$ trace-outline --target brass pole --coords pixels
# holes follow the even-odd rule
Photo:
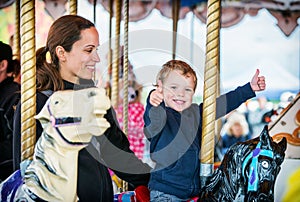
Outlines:
[[[109,42],[108,59],[108,67],[107,74],[106,89],[107,97],[108,95],[111,99],[111,87],[112,69],[112,27],[113,9],[113,0],[110,0],[108,1],[109,5]]]
[[[179,18],[180,4],[180,0],[175,0],[174,2],[173,0],[172,6],[172,10],[173,26],[173,35],[172,52],[172,59],[175,59],[176,58],[176,54],[177,38],[177,27]]]
[[[220,22],[220,14],[221,0],[208,0],[207,25],[206,48],[206,58],[204,78],[204,93],[203,110],[202,133],[202,142],[200,156],[201,161],[200,172],[201,182],[201,186],[205,185],[208,177],[212,174],[213,170],[214,156],[215,132],[216,103],[216,97],[218,80],[219,52],[219,44]]]
[[[17,0],[15,6],[16,6],[15,11],[15,31],[13,41],[14,58],[20,60],[20,1]]]
[[[72,15],[77,15],[77,0],[70,0],[69,3],[69,13]]]
[[[126,135],[127,135],[128,131],[128,90],[128,23],[129,19],[128,6],[128,0],[124,0],[124,52],[123,59],[124,63],[123,72],[123,95],[124,93],[123,100],[123,130]]]
[[[129,2],[128,0],[124,0],[124,49],[123,62],[124,60],[123,67],[123,130],[126,135],[128,135],[128,33],[129,11]],[[127,191],[128,189],[128,183],[125,181],[123,181],[123,191]]]
[[[112,105],[115,109],[116,108],[118,104],[119,84],[119,68],[120,60],[119,62],[120,56],[120,48],[119,50],[120,44],[120,32],[121,12],[121,2],[120,0],[116,0],[115,2],[114,0],[115,12],[115,45],[113,53],[113,59],[112,78],[112,98],[111,96]]]
[[[36,143],[36,122],[34,116],[36,113],[36,78],[35,55],[35,1],[29,0],[22,0],[21,7],[21,57],[21,104],[21,161],[27,160],[27,159],[31,160],[33,156],[35,141]]]

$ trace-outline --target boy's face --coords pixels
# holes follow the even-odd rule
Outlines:
[[[179,112],[180,112],[186,109],[191,106],[194,93],[194,87],[195,85],[194,80],[192,76],[187,77],[183,75],[182,75],[181,71],[177,70],[171,71],[164,81],[163,86],[163,94],[165,105]]]

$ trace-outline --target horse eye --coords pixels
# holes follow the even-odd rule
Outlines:
[[[55,105],[59,103],[59,101],[55,101],[54,103]]]
[[[90,93],[89,91],[88,97],[91,97],[96,96],[96,92],[92,91]]]
[[[265,168],[269,168],[269,162],[267,161],[263,161],[262,164],[263,167]]]

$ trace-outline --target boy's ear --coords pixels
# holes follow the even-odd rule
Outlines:
[[[162,81],[160,80],[158,80],[157,85],[158,85],[157,90],[160,92],[164,91],[163,90]]]
[[[64,48],[61,46],[57,46],[56,49],[56,54],[59,59],[59,60],[64,61],[66,60],[65,53],[66,52]]]

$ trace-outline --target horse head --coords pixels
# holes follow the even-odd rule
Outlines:
[[[58,144],[67,146],[82,145],[86,145],[91,139],[93,135],[96,136],[103,134],[104,132],[110,125],[104,117],[107,111],[110,107],[110,100],[105,94],[105,90],[98,88],[90,88],[73,91],[70,90],[60,91],[53,93],[41,111],[36,117],[41,123],[46,134],[57,135],[61,138],[55,138]]]
[[[231,201],[242,202],[247,201],[251,202],[262,201],[274,201],[274,186],[276,178],[280,170],[280,167],[284,159],[287,145],[286,139],[284,138],[278,143],[274,142],[269,135],[267,126],[265,126],[259,137],[243,142],[236,143],[229,148],[224,157],[219,167],[212,175],[205,186],[201,189],[200,196],[198,201]]]
[[[287,145],[286,139],[284,138],[278,143],[274,142],[269,135],[267,126],[265,126],[259,137],[255,139],[249,141],[249,149],[247,153],[245,153],[245,157],[242,162],[242,176],[241,181],[245,185],[243,190],[245,197],[245,201],[274,201],[274,186],[276,178],[279,173],[283,161],[285,156],[285,152]]]

